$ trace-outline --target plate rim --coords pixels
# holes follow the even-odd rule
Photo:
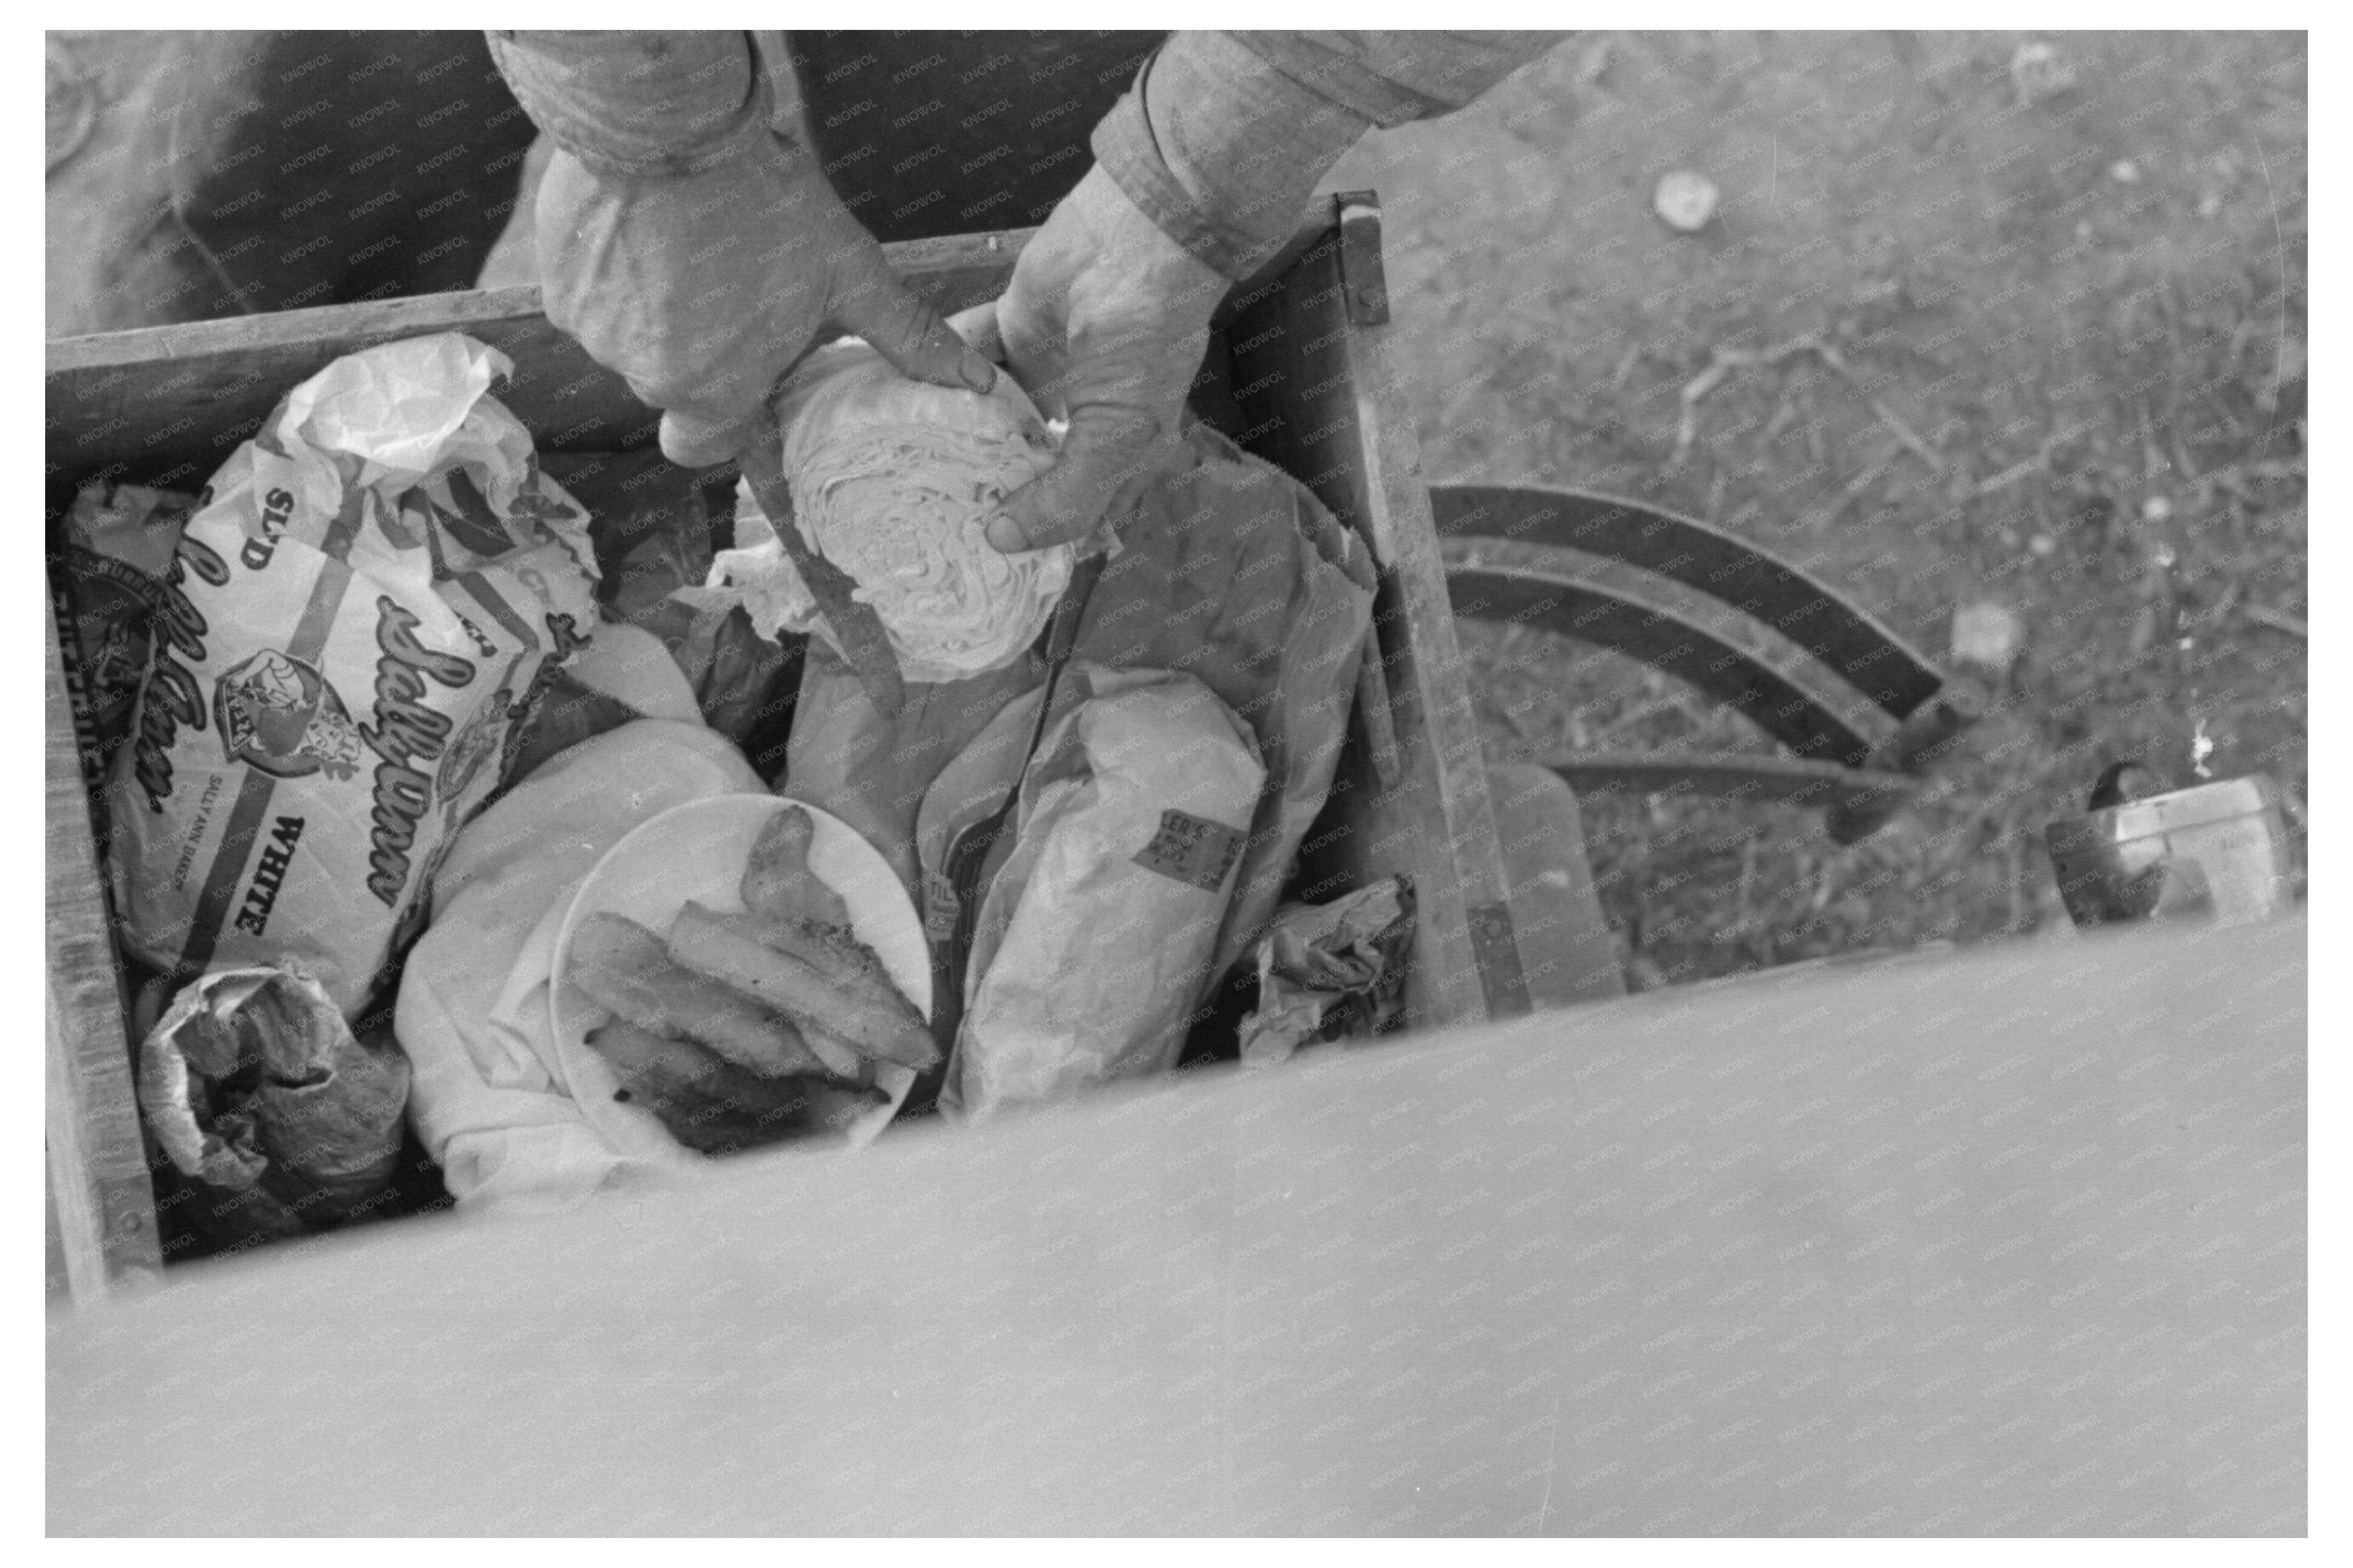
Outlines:
[[[575,1047],[568,1044],[563,1008],[564,987],[574,932],[583,915],[583,905],[600,876],[638,837],[681,813],[711,807],[716,801],[761,801],[771,812],[793,805],[838,827],[884,872],[914,932],[923,937],[921,914],[887,857],[863,833],[838,815],[799,797],[776,792],[729,791],[673,803],[629,829],[601,855],[574,890],[558,926],[550,961],[547,1004],[548,1022],[562,1086],[593,1130],[612,1140],[574,1084],[567,1058]],[[890,1101],[855,1122],[849,1146],[860,1149],[881,1132],[903,1105],[916,1075],[909,1069],[884,1063],[877,1070],[877,1083],[890,1091]],[[659,1130],[666,1152],[689,1168],[709,1165],[709,1159],[681,1143],[649,1112],[639,1111],[635,1118]],[[929,1019],[932,975],[927,962],[921,971],[922,996],[907,998]],[[766,1153],[791,1147],[786,1143],[744,1152]]]

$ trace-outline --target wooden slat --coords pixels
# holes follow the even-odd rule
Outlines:
[[[78,1303],[153,1280],[162,1263],[158,1230],[134,1095],[118,974],[93,844],[93,830],[54,617],[43,615],[47,634],[45,718],[45,1013],[46,1134],[51,1191],[69,1293]]]
[[[1412,418],[1388,363],[1385,327],[1352,324],[1343,305],[1335,237],[1303,250],[1289,281],[1227,323],[1228,382],[1243,422],[1242,443],[1301,479],[1340,520],[1366,537],[1380,571],[1374,616],[1397,764],[1395,781],[1385,783],[1365,743],[1344,754],[1332,805],[1310,837],[1300,874],[1306,896],[1319,898],[1403,870],[1415,880],[1418,928],[1406,996],[1408,1023],[1419,1028],[1525,1010],[1499,852],[1452,619],[1421,483]]]
[[[55,1174],[46,1159],[43,1167],[45,1225],[45,1297],[51,1304],[69,1297],[69,1270],[57,1197]]]
[[[1384,635],[1401,629],[1408,635],[1393,649],[1419,710],[1419,721],[1433,766],[1438,818],[1424,824],[1442,834],[1459,877],[1481,1006],[1475,1016],[1500,1018],[1526,1012],[1530,1004],[1509,902],[1510,878],[1504,863],[1468,683],[1422,470],[1416,421],[1392,355],[1393,328],[1384,303],[1377,325],[1361,324],[1356,312],[1342,344],[1364,463],[1368,529],[1394,596],[1394,615],[1387,620]],[[1379,239],[1377,217],[1369,225],[1352,216],[1353,229],[1377,252]],[[1361,293],[1364,286],[1343,268],[1342,289]]]
[[[440,331],[463,331],[511,355],[518,369],[499,395],[547,450],[621,450],[651,443],[658,417],[542,314],[536,287],[427,295],[52,340],[46,347],[51,496],[102,478],[196,489],[263,420],[288,389],[340,356],[384,342]],[[896,270],[936,306],[950,313],[997,296],[1033,228],[899,243],[884,248]]]
[[[1570,783],[1542,765],[1514,766],[1489,757],[1488,789],[1508,874],[1514,936],[1532,1010],[1591,1003],[1623,996],[1627,991],[1619,946],[1600,903],[1577,794]]]

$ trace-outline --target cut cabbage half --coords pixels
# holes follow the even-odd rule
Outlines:
[[[785,469],[802,538],[812,551],[841,567],[858,584],[853,598],[875,608],[906,681],[949,682],[1009,665],[1034,641],[1071,577],[1077,548],[1068,544],[1008,556],[989,546],[981,526],[996,503],[1052,464],[1056,436],[1009,375],[1000,374],[990,395],[931,386],[907,378],[866,345],[854,340],[820,350],[805,361],[778,398]],[[715,556],[708,588],[745,606],[757,630],[773,638],[781,630],[811,631],[843,651],[746,485],[738,485],[735,547]]]

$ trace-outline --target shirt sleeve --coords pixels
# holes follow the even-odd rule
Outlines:
[[[1316,182],[1366,130],[1440,116],[1463,106],[1566,36],[1551,33],[1345,32],[1177,33],[1145,66],[1134,86],[1098,126],[1092,142],[1098,163],[1140,209],[1195,257],[1229,277],[1240,278],[1289,238]]]
[[[772,90],[746,33],[721,31],[517,31],[489,34],[491,57],[527,114],[562,148],[601,175],[687,175],[705,172],[739,157],[764,134],[770,116]]]

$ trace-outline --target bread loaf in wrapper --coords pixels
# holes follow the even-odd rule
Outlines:
[[[126,953],[160,978],[141,999],[142,1027],[178,988],[212,969],[297,961],[352,1018],[429,915],[432,874],[450,837],[498,789],[518,729],[557,663],[594,632],[596,568],[583,510],[537,470],[530,432],[488,393],[512,368],[504,355],[463,334],[441,333],[348,355],[293,388],[214,477],[158,585],[152,652],[130,740],[111,758],[108,856]]]

